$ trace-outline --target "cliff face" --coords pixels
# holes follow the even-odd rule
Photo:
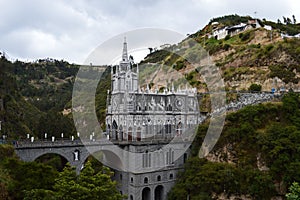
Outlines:
[[[248,32],[251,36],[247,42],[243,44],[232,43],[229,50],[221,50],[211,55],[214,61],[221,69],[228,89],[232,90],[247,90],[252,83],[256,83],[262,85],[262,91],[271,91],[272,88],[279,89],[283,87],[297,89],[299,88],[299,60],[297,57],[297,48],[295,44],[300,44],[300,39],[284,39],[280,36],[279,32],[275,30],[271,32],[262,28],[255,29]],[[230,42],[231,39],[234,40],[240,36],[238,34],[227,41],[223,41],[225,44]]]
[[[261,85],[263,91],[269,91],[273,88],[277,90],[284,89],[292,89],[296,90],[300,89],[299,76],[300,78],[300,60],[299,56],[300,50],[300,39],[296,37],[284,38],[281,30],[274,28],[271,30],[261,26],[257,28],[253,27],[235,33],[227,36],[223,39],[218,40],[211,36],[217,28],[209,23],[203,30],[192,35],[189,37],[199,42],[209,54],[211,59],[220,70],[222,76],[226,84],[226,90],[248,90],[251,84],[255,83]],[[149,83],[157,83],[160,87],[164,79],[170,78],[165,83],[175,80],[185,78],[190,85],[198,88],[199,92],[207,90],[205,83],[199,74],[195,72],[195,68],[191,67],[188,61],[174,53],[169,53],[175,49],[180,49],[186,57],[192,56],[202,62],[204,61],[199,52],[193,49],[184,49],[188,42],[188,38],[180,43],[159,51],[154,52],[148,55],[142,63],[156,63],[170,67],[163,72],[154,69],[153,76],[149,79],[144,80]],[[166,77],[166,71],[169,76]]]

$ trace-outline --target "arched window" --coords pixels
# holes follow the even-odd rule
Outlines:
[[[171,134],[171,122],[168,120],[165,125],[165,133],[167,134]]]
[[[123,139],[123,128],[121,124],[119,127],[119,135],[121,142]]]
[[[133,183],[133,177],[131,177],[130,182]]]
[[[177,125],[176,133],[178,137],[179,136],[182,135],[182,124],[180,121]]]
[[[132,141],[132,127],[129,127],[128,130],[128,139],[127,137],[128,141]]]
[[[152,122],[150,118],[147,119],[145,124],[147,125],[145,127],[146,131],[145,135],[146,134],[145,140],[146,139],[151,139],[151,138],[153,134],[152,129],[153,127]]]
[[[145,177],[144,180],[144,184],[148,184],[148,177]]]
[[[141,128],[139,126],[137,129],[137,141],[141,141]]]
[[[170,180],[174,178],[174,176],[172,172],[169,176],[169,178]]]
[[[107,126],[107,132],[110,136],[111,128],[111,127],[109,123]]]
[[[159,119],[157,125],[157,130],[156,128],[158,135],[159,133],[162,137],[162,135],[164,132],[164,128],[162,120]]]
[[[114,119],[112,126],[112,137],[117,140],[118,140],[118,126],[115,120]]]
[[[170,105],[168,105],[166,110],[168,111],[172,111],[172,105],[168,104]]]
[[[159,174],[157,177],[157,181],[161,181],[161,176]]]
[[[133,195],[130,195],[130,200],[133,200]]]
[[[169,151],[166,152],[166,164],[169,165],[174,164],[174,150],[170,148]]]
[[[144,154],[143,152],[142,159],[142,164],[143,168],[151,167],[151,154],[150,152],[149,154],[147,150]]]
[[[141,111],[142,110],[141,103],[137,102],[139,103],[135,104],[136,106],[136,111]]]

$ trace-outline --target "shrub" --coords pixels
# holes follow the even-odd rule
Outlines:
[[[225,35],[227,36],[223,39],[226,41],[230,39],[230,35]]]
[[[224,44],[223,47],[224,50],[227,51],[229,50],[231,46],[228,44]]]
[[[173,68],[178,71],[179,70],[180,70],[186,67],[184,63],[184,61],[177,61],[175,65],[173,65]]]
[[[245,41],[249,39],[250,37],[250,32],[246,32],[245,34],[240,33],[243,35],[240,35],[241,41]]]
[[[263,87],[259,84],[254,84],[256,83],[252,84],[251,84],[249,88],[249,91],[260,92],[262,88]]]
[[[266,52],[268,52],[273,49],[274,46],[271,44],[269,45],[267,45],[266,48]]]
[[[243,33],[240,33],[239,36],[240,40],[243,36]]]

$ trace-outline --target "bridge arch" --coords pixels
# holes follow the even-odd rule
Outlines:
[[[109,150],[101,149],[94,149],[96,150],[89,151],[89,153],[84,156],[86,157],[82,158],[82,162],[85,163],[89,156],[93,156],[97,159],[104,165],[111,168],[118,170],[122,170],[124,169],[124,165],[120,157],[114,152]],[[97,154],[99,155],[96,155]]]
[[[64,152],[59,149],[55,150],[57,149],[52,149],[49,151],[36,151],[34,154],[31,150],[32,155],[28,157],[27,157],[26,161],[34,161],[43,156],[49,154],[53,154],[58,155],[62,157],[68,161],[70,164],[72,161],[68,154]]]
[[[52,153],[48,153],[41,155],[42,156],[36,158],[35,161],[36,162],[44,163],[51,166],[57,170],[60,171],[62,171],[68,162],[68,160],[64,157],[58,154]]]

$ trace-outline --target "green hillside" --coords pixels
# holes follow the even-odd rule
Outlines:
[[[33,63],[26,63],[18,61],[12,62],[8,61],[3,55],[0,60],[0,74],[1,78],[0,87],[1,92],[0,97],[1,101],[0,116],[2,128],[1,133],[7,135],[9,140],[13,140],[21,138],[26,138],[27,134],[33,135],[37,137],[41,138],[45,132],[57,137],[63,132],[68,136],[75,131],[71,116],[64,116],[62,113],[63,109],[70,103],[74,78],[78,70],[78,66],[69,64],[65,61],[47,60],[39,60]]]
[[[300,96],[292,93],[285,96],[280,103],[272,103],[249,106],[237,112],[228,114],[226,118],[225,126],[220,139],[208,157],[204,159],[199,159],[198,152],[207,130],[208,124],[201,125],[198,130],[198,135],[192,146],[192,155],[185,166],[185,170],[180,174],[176,184],[169,196],[169,200],[184,199],[190,194],[190,199],[202,199],[221,198],[221,196],[238,198],[247,197],[251,199],[270,199],[276,196],[283,197],[287,191],[287,187],[294,182],[300,182],[300,125],[299,121],[300,113]]]

